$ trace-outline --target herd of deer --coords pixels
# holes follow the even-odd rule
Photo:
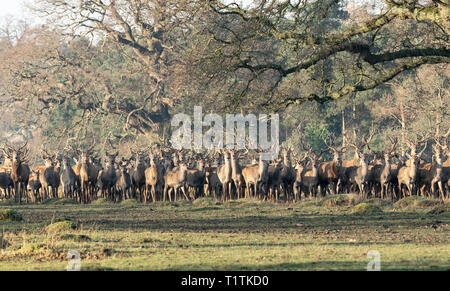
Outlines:
[[[362,139],[362,144],[348,143],[354,150],[355,155],[353,160],[343,160],[342,155],[348,148],[332,146],[334,140],[323,139],[327,148],[317,153],[301,144],[305,153],[303,158],[296,159],[293,166],[291,160],[291,149],[282,149],[282,158],[272,161],[263,160],[261,151],[256,151],[246,165],[242,165],[241,161],[250,157],[249,150],[220,150],[209,156],[195,153],[189,156],[187,151],[161,150],[161,149],[135,153],[128,160],[124,157],[117,161],[118,153],[112,154],[107,153],[103,159],[104,167],[93,151],[94,143],[90,148],[81,151],[72,149],[61,156],[49,154],[42,149],[44,165],[31,169],[27,164],[28,149],[26,144],[17,149],[5,144],[3,148],[4,163],[0,168],[0,188],[4,199],[14,198],[20,203],[23,199],[27,202],[39,202],[50,198],[63,197],[75,199],[81,203],[88,203],[100,197],[118,202],[124,199],[136,198],[144,203],[161,200],[176,201],[181,193],[187,200],[210,195],[222,200],[253,198],[276,201],[282,197],[286,201],[295,201],[304,197],[312,197],[356,191],[365,197],[369,196],[396,199],[411,195],[431,196],[444,200],[449,198],[450,184],[450,153],[446,134],[445,142],[441,144],[438,138],[433,140],[433,160],[428,164],[421,159],[428,143],[425,138],[415,142],[408,141],[410,152],[402,156],[395,153],[397,139],[390,139],[390,147],[381,152],[373,152],[369,147],[374,131]],[[331,162],[321,161],[322,155],[328,151],[334,156]],[[417,149],[425,144],[421,151]],[[60,186],[62,191],[58,193]]]

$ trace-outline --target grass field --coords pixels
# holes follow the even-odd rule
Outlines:
[[[381,270],[450,270],[450,203],[441,204],[437,201],[409,198],[396,203],[374,199],[365,201],[364,207],[354,207],[361,202],[355,195],[341,195],[332,198],[304,201],[293,204],[275,204],[257,201],[235,201],[220,203],[207,198],[198,199],[192,202],[158,203],[143,205],[131,200],[116,204],[101,200],[91,205],[78,205],[66,200],[54,200],[38,205],[16,205],[0,201],[0,212],[9,209],[20,212],[23,219],[19,221],[8,219],[0,220],[0,270],[65,270],[68,263],[67,254],[69,250],[77,250],[81,255],[81,270],[364,270],[371,259],[366,256],[371,249],[381,253]],[[57,223],[67,218],[73,223]],[[357,209],[361,213],[353,213]]]

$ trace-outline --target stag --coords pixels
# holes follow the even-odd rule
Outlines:
[[[294,198],[294,202],[297,201],[297,196],[300,200],[301,198],[301,194],[304,188],[302,180],[303,173],[305,169],[305,167],[304,163],[307,159],[308,157],[308,153],[305,153],[304,157],[300,160],[296,160],[296,167],[295,165],[296,177],[293,186]]]
[[[281,171],[280,176],[281,174],[281,180],[282,186],[284,193],[285,199],[286,197],[288,201],[293,195],[293,185],[296,179],[296,173],[295,169],[291,166],[291,162],[290,158],[291,150],[290,148],[286,149],[283,149],[282,153],[283,157],[283,162]]]
[[[42,148],[42,157],[44,160],[44,167],[40,167],[39,172],[39,180],[42,186],[43,195],[42,199],[45,200],[49,198],[56,198],[58,194],[57,189],[60,183],[59,178],[56,174],[55,166],[54,161],[56,157],[55,155],[51,155],[46,151]]]
[[[319,184],[319,174],[318,163],[325,150],[323,150],[318,154],[309,149],[307,153],[310,164],[309,168],[303,171],[301,179],[305,194],[305,198],[307,194],[311,198],[316,197],[317,193],[317,188]]]
[[[70,165],[70,160],[67,156],[62,159],[62,169],[60,178],[60,182],[63,188],[64,197],[69,198],[74,198],[75,194],[76,180],[77,178],[75,173],[73,169]]]
[[[142,153],[133,153],[133,158],[135,161],[134,167],[131,169],[130,173],[132,184],[132,190],[134,198],[139,192],[139,199],[141,202],[144,200],[145,192],[145,184],[146,182],[145,171],[147,167],[145,165],[143,155]]]
[[[323,140],[326,146],[333,154],[333,160],[330,162],[324,162],[320,163],[319,168],[319,183],[320,187],[324,190],[325,194],[331,187],[331,193],[334,194],[338,193],[339,189],[340,178],[342,177],[342,153],[346,151],[345,147],[338,148],[331,146],[334,141],[334,136],[332,136],[330,144],[325,137]]]
[[[282,161],[278,160],[273,163],[269,165],[268,169],[267,182],[267,188],[269,191],[269,199],[273,201],[273,200],[278,201],[280,191],[281,183],[282,183],[281,178],[281,170],[283,166]]]
[[[93,165],[92,165],[90,157],[92,156],[93,150],[95,146],[95,140],[92,145],[86,150],[80,152],[79,150],[73,150],[80,156],[79,160],[76,160],[77,164],[74,170],[75,173],[78,174],[79,179],[80,193],[79,201],[82,203],[88,203],[92,200],[94,193],[98,176],[98,169]]]
[[[15,149],[5,144],[5,148],[3,148],[3,152],[6,158],[8,158],[11,162],[11,179],[13,179],[15,200],[20,204],[23,196],[25,195],[28,200],[28,196],[26,195],[28,182],[30,173],[30,168],[28,167],[26,159],[29,152],[27,148],[28,141],[21,147]]]
[[[117,151],[115,154],[112,154],[106,153],[105,163],[105,167],[104,170],[100,171],[99,176],[99,178],[102,188],[101,190],[105,197],[109,199],[114,201],[115,199],[114,195],[115,193],[115,188],[117,180],[116,172],[115,165],[114,167],[115,160],[118,155]]]
[[[180,188],[186,199],[186,200],[190,200],[186,193],[186,188],[185,186],[186,182],[186,178],[188,169],[186,164],[182,161],[179,161],[179,165],[173,169],[167,172],[164,177],[164,182],[163,201],[167,200],[166,199],[166,195],[168,195],[169,201],[173,201],[172,200],[171,192],[174,191],[174,200],[177,201],[177,193]]]
[[[211,162],[210,159],[207,163],[207,166],[205,170],[205,178],[207,186],[207,188],[206,195],[210,195],[213,193],[215,199],[217,200],[219,196],[220,192],[219,192],[222,185],[217,173],[217,166],[213,166],[212,167]]]
[[[368,146],[370,152],[369,142],[370,143],[375,133],[373,127],[372,127],[368,138],[364,137],[362,138],[363,142],[362,146],[358,146],[355,144],[349,142],[349,145],[353,147],[358,158],[359,165],[345,168],[345,180],[351,185],[357,185],[360,195],[367,198],[367,191],[369,168],[370,154],[363,152],[364,147]]]
[[[194,189],[194,197],[202,196],[204,192],[204,186],[206,181],[205,164],[204,160],[200,158],[199,157],[196,161],[197,165],[196,169],[188,169],[187,174],[186,181],[186,185]]]
[[[228,196],[229,194],[231,198],[231,188],[233,180],[232,179],[232,169],[230,159],[230,153],[227,151],[220,151],[221,154],[223,154],[224,160],[224,164],[219,167],[217,173],[217,174],[222,185],[223,192],[222,199],[225,200],[229,197]]]
[[[438,141],[436,139],[436,143],[433,147],[434,158],[434,162],[426,164],[418,168],[417,173],[417,183],[420,188],[420,192],[423,197],[424,195],[424,189],[428,186],[431,190],[431,194],[436,196],[436,183],[438,186],[441,200],[444,200],[443,181],[443,167],[441,147],[438,145]]]
[[[244,154],[238,150],[230,150],[231,162],[231,166],[232,172],[231,176],[235,186],[237,194],[237,199],[240,199],[242,191],[244,188],[246,182],[242,174],[242,168],[239,163],[239,158]]]
[[[0,172],[0,187],[3,191],[3,197],[7,199],[9,199],[11,195],[11,189],[13,188],[14,184],[9,173]]]
[[[381,198],[384,199],[384,194],[388,195],[389,193],[389,188],[394,186],[394,181],[396,177],[396,173],[392,168],[391,162],[391,158],[395,152],[395,148],[398,142],[397,138],[392,139],[389,137],[391,140],[391,148],[388,150],[383,151],[384,163],[384,165],[380,174],[379,175],[379,180],[381,191]],[[393,194],[394,190],[392,190]],[[392,199],[392,194],[391,197]]]
[[[407,140],[409,146],[412,154],[405,153],[408,158],[405,165],[399,168],[397,176],[399,189],[403,197],[407,197],[406,196],[404,185],[407,189],[409,197],[415,193],[416,180],[418,164],[421,157],[427,146],[426,142],[423,149],[416,155],[417,148],[425,139],[424,137],[416,143],[412,143],[411,141]]]
[[[131,198],[130,194],[131,184],[131,178],[128,172],[127,168],[128,164],[126,160],[122,157],[122,158],[121,162],[117,165],[118,170],[116,172],[117,178],[116,187],[116,191],[118,195],[118,200],[129,199]]]
[[[242,175],[244,178],[246,186],[246,198],[251,197],[252,195],[251,190],[252,185],[254,190],[253,193],[253,197],[258,197],[261,191],[265,190],[265,184],[267,184],[268,176],[268,169],[269,165],[268,161],[263,159],[263,155],[261,152],[259,155],[259,160],[257,164],[247,165],[242,171]]]
[[[149,153],[150,165],[150,167],[145,170],[146,197],[144,203],[146,203],[149,197],[149,191],[151,194],[152,200],[156,202],[156,196],[157,192],[161,193],[162,189],[163,180],[162,177],[163,173],[162,169],[157,160],[157,156],[153,153]]]

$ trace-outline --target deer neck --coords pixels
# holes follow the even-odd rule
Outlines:
[[[414,160],[410,160],[409,172],[409,176],[413,179],[415,178],[417,170],[417,168]]]
[[[316,165],[313,165],[312,168],[312,177],[314,177],[318,176],[318,169]]]
[[[268,168],[268,163],[266,163],[260,160],[259,163],[258,174],[259,172],[260,176],[264,176],[267,172]]]
[[[283,162],[284,166],[289,167],[291,167],[291,163],[288,155],[285,155],[283,159]]]
[[[362,161],[361,164],[361,172],[362,176],[366,176],[368,172],[368,164],[364,161]]]

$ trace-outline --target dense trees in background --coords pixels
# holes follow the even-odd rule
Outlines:
[[[154,143],[167,144],[170,133],[170,117],[177,112],[191,113],[194,105],[203,105],[204,113],[263,112],[277,112],[281,114],[281,141],[297,149],[300,135],[316,150],[324,146],[323,139],[335,135],[335,143],[344,145],[343,132],[352,138],[365,131],[373,124],[378,132],[373,141],[374,149],[382,149],[388,134],[401,137],[403,150],[405,139],[438,135],[449,128],[449,9],[448,1],[410,1],[394,0],[376,1],[370,6],[334,0],[262,1],[244,1],[243,5],[229,1],[161,0],[110,1],[103,0],[38,0],[32,9],[47,21],[44,25],[30,25],[20,20],[3,26],[0,31],[0,142],[30,139],[37,150],[42,144],[53,150],[61,150],[70,144],[81,148],[95,141],[103,152],[114,146],[126,149],[148,147]]]

